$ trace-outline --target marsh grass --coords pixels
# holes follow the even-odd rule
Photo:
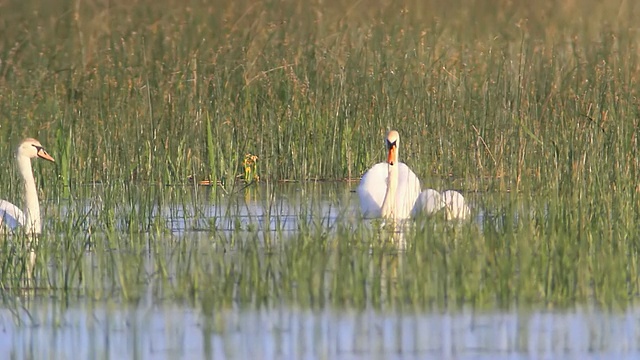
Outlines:
[[[301,5],[295,2],[267,3],[195,3],[184,8],[169,1],[141,4],[57,1],[33,13],[21,5],[9,5],[3,31],[3,107],[6,147],[27,134],[41,133],[66,160],[58,167],[61,179],[81,182],[138,180],[144,182],[182,183],[190,176],[230,181],[240,174],[243,154],[258,154],[267,178],[300,180],[357,177],[380,156],[381,139],[387,128],[399,128],[403,137],[405,159],[424,177],[456,179],[467,190],[537,190],[572,174],[592,184],[593,165],[618,163],[608,174],[636,170],[634,133],[637,129],[634,80],[637,76],[636,40],[623,13],[633,14],[636,9],[627,3],[605,5],[586,0],[531,9],[519,2],[503,8],[481,0],[460,9],[409,2],[402,4],[380,1],[361,2],[345,9],[340,3]],[[589,22],[575,13],[589,15]]]
[[[362,309],[369,307],[407,311],[421,311],[447,308],[453,310],[468,306],[479,309],[508,308],[563,308],[578,303],[592,303],[612,309],[622,309],[634,303],[638,291],[637,244],[614,237],[611,242],[592,235],[593,229],[565,229],[566,217],[578,216],[578,211],[556,213],[549,210],[558,208],[545,201],[523,202],[517,198],[495,199],[494,212],[484,216],[481,226],[476,223],[451,224],[436,218],[419,219],[404,235],[405,247],[402,251],[397,248],[398,233],[372,227],[367,223],[342,221],[330,226],[310,222],[294,231],[272,231],[268,240],[260,230],[206,231],[177,235],[154,231],[128,235],[120,231],[104,232],[91,238],[91,250],[87,251],[85,234],[51,234],[41,240],[37,253],[35,294],[58,294],[69,299],[121,299],[128,302],[165,301],[191,304],[200,307],[206,315],[221,307],[270,307],[282,303],[318,309],[329,306]],[[2,272],[3,285],[8,293],[17,290],[8,286],[20,279],[20,270]],[[571,236],[576,242],[567,241],[567,233],[581,233],[585,236]],[[20,256],[4,257],[19,263]]]
[[[639,39],[635,26],[640,10],[633,1],[551,1],[536,7],[525,1],[362,1],[351,4],[338,1],[193,1],[187,4],[170,0],[147,2],[55,0],[44,3],[29,1],[4,3],[0,26],[0,153],[5,155],[0,195],[18,204],[21,186],[9,155],[23,136],[38,137],[58,161],[54,166],[34,162],[48,230],[39,244],[35,291],[60,290],[67,296],[110,297],[138,301],[149,284],[159,298],[186,299],[208,309],[235,303],[257,306],[283,301],[309,306],[446,307],[471,303],[477,306],[565,306],[590,300],[611,308],[632,303],[637,296],[639,193],[638,117]],[[430,219],[408,233],[406,251],[390,250],[388,237],[362,224],[332,224],[317,215],[316,194],[291,211],[303,221],[294,234],[262,230],[256,218],[231,228],[201,209],[205,198],[215,204],[240,196],[257,197],[279,226],[290,219],[276,213],[285,193],[275,185],[279,180],[298,181],[301,191],[312,189],[309,180],[357,179],[369,166],[382,160],[383,134],[392,127],[402,135],[402,159],[414,169],[426,187],[460,189],[473,199],[480,226],[449,227]],[[17,289],[24,257],[18,239],[2,242],[0,261],[2,289]],[[257,155],[256,170],[267,189],[246,186],[245,154]],[[167,217],[204,236],[197,240],[174,239]],[[197,188],[198,180],[211,180],[215,187]],[[355,216],[339,206],[340,219]]]

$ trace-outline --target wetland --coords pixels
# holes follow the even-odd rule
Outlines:
[[[526,1],[309,1],[142,1],[54,0],[46,2],[29,1],[0,3],[0,197],[20,205],[22,188],[12,154],[22,138],[36,137],[57,162],[33,165],[42,212],[43,233],[33,245],[20,233],[3,232],[0,249],[0,352],[11,358],[438,358],[519,358],[544,357],[609,358],[638,357],[640,174],[638,97],[640,73],[639,5],[628,1],[549,1],[537,7]],[[423,188],[460,190],[472,208],[469,221],[447,222],[441,214],[419,217],[400,229],[361,216],[355,188],[364,171],[385,158],[383,139],[390,128],[402,133],[402,159],[419,176]],[[24,282],[31,246],[37,255],[28,287]]]

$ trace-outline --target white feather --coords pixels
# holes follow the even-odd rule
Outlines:
[[[442,209],[445,205],[441,194],[437,191],[433,189],[426,189],[421,192],[416,201],[414,207],[412,211],[412,217],[418,216],[420,214],[432,215]]]
[[[357,189],[362,213],[365,218],[377,218],[382,216],[382,207],[387,190],[388,184],[389,165],[386,163],[378,163],[369,169],[363,176]],[[405,164],[400,162],[395,166],[398,166],[398,185],[396,195],[396,219],[405,219],[410,217],[414,204],[420,193],[420,181],[413,171]]]
[[[451,190],[447,190],[442,193],[442,197],[445,204],[447,210],[446,215],[447,220],[451,220],[458,219],[462,220],[467,219],[470,215],[470,210],[466,203],[464,198],[462,194],[456,191]]]
[[[4,224],[13,230],[19,226],[23,226],[25,222],[25,217],[23,212],[15,205],[5,200],[0,200],[0,225]]]

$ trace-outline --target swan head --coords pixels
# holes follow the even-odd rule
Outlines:
[[[389,165],[393,166],[398,160],[398,153],[397,151],[399,143],[399,134],[396,130],[392,130],[387,134],[386,141],[386,145],[388,152],[388,156],[387,161]]]
[[[17,155],[26,157],[30,159],[39,158],[47,160],[53,162],[55,162],[54,158],[47,152],[38,140],[31,138],[27,138],[21,142],[17,150]]]

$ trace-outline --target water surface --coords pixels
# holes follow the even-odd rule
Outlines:
[[[590,297],[555,308],[543,299],[545,282],[538,278],[544,271],[528,274],[498,254],[511,246],[497,242],[488,235],[518,221],[509,223],[509,212],[516,211],[512,218],[527,220],[526,203],[498,207],[501,198],[468,194],[475,215],[469,223],[450,226],[439,218],[420,219],[405,231],[384,229],[378,221],[361,221],[352,184],[320,184],[312,186],[286,185],[211,199],[204,190],[187,199],[173,198],[151,209],[151,223],[159,223],[168,231],[94,233],[88,238],[91,245],[77,253],[75,258],[65,250],[45,261],[46,268],[38,272],[39,282],[52,288],[23,294],[5,293],[0,312],[0,352],[12,358],[127,358],[152,359],[160,358],[353,359],[412,358],[419,359],[632,358],[640,356],[640,309],[630,304],[603,311]],[[143,211],[135,206],[123,205],[122,210]],[[128,219],[124,215],[119,223],[125,230]],[[405,247],[387,240],[406,240]],[[100,203],[88,198],[89,208]],[[62,207],[49,212],[73,211]]]
[[[96,358],[117,359],[128,358],[151,359],[195,358],[276,359],[288,358],[329,359],[341,358],[350,359],[434,359],[633,358],[640,356],[640,309],[634,308],[621,313],[609,313],[583,308],[559,312],[539,311],[516,312],[512,311],[478,312],[469,309],[456,312],[410,313],[339,309],[303,310],[291,305],[268,309],[219,309],[208,316],[189,306],[155,304],[125,305],[114,303],[94,303],[87,301],[64,307],[54,300],[40,299],[29,304],[17,314],[5,309],[0,314],[3,335],[0,339],[0,351],[14,358]]]

